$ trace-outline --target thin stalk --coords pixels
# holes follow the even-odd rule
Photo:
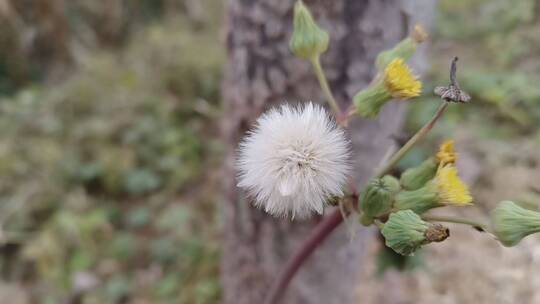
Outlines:
[[[440,106],[437,111],[431,119],[402,147],[400,148],[384,166],[379,169],[375,175],[376,178],[380,178],[389,172],[418,142],[424,138],[427,134],[434,126],[437,121],[442,115],[448,107],[448,102],[443,102]]]
[[[304,242],[298,251],[289,259],[281,272],[269,291],[268,295],[265,299],[264,304],[272,304],[277,303],[281,299],[287,288],[290,282],[303,263],[311,254],[327,237],[343,220],[343,217],[340,210],[335,210],[332,214],[324,218],[314,229],[309,236]]]
[[[465,218],[449,216],[448,216],[423,215],[422,218],[427,221],[444,222],[463,224],[471,226],[476,228],[480,228],[484,231],[488,231],[488,225],[484,223],[474,220]]]
[[[314,69],[315,74],[319,82],[321,88],[331,108],[335,113],[337,120],[342,118],[343,114],[329,86],[324,72],[320,63],[319,55],[317,56],[311,60],[310,60]]]
[[[286,264],[271,287],[269,292],[264,301],[264,304],[277,304],[284,294],[290,282],[301,266],[321,243],[329,236],[331,232],[341,224],[345,220],[339,209],[333,212],[322,220],[311,232],[306,240],[302,243],[300,247],[287,262]],[[399,150],[394,155],[385,166],[378,170],[375,177],[381,177],[392,169],[395,164],[400,161],[413,146],[426,136],[428,131],[432,129],[435,124],[447,108],[447,103],[445,102],[440,107],[434,115],[432,119],[424,126]]]

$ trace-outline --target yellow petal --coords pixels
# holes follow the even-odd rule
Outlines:
[[[441,204],[460,205],[467,205],[471,204],[473,199],[469,192],[467,185],[460,179],[458,175],[457,168],[451,165],[440,167],[435,178],[435,182],[437,187],[437,191],[439,199]]]
[[[385,69],[384,74],[384,84],[386,88],[394,98],[405,99],[415,97],[420,95],[422,87],[422,83],[413,75],[410,69],[401,58],[396,58],[389,63]]]

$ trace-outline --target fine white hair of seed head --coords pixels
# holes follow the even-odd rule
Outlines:
[[[350,143],[347,139],[344,132],[330,117],[323,107],[310,102],[304,105],[294,106],[286,104],[268,111],[259,118],[254,129],[250,131],[240,143],[237,160],[238,186],[246,190],[253,199],[254,204],[272,215],[304,218],[315,212],[322,214],[327,198],[343,195],[343,187],[350,173]]]

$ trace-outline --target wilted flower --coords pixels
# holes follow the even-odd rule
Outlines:
[[[510,201],[503,201],[492,211],[491,216],[494,233],[502,244],[509,247],[517,244],[525,237],[534,233],[540,232],[540,213],[532,210],[525,209]]]
[[[395,207],[402,210],[406,209],[410,209],[419,214],[423,213],[432,208],[448,205],[460,206],[472,204],[472,199],[467,186],[458,176],[457,168],[450,165],[438,168],[435,178],[429,182],[424,187],[411,191],[402,191],[396,195]]]
[[[294,7],[293,34],[289,43],[290,50],[297,56],[305,59],[312,60],[327,50],[329,43],[329,35],[317,25],[308,9],[301,0],[300,0],[295,3]]]
[[[329,117],[326,111],[320,106],[309,103],[304,106],[293,107],[287,104],[271,110],[259,118],[256,127],[244,139],[240,145],[238,162],[239,178],[238,186],[246,189],[253,197],[257,206],[262,207],[269,213],[282,216],[291,213],[293,217],[304,217],[315,211],[322,214],[324,205],[329,197],[342,195],[342,187],[346,181],[350,167],[349,163],[350,155],[349,143],[343,131]]]
[[[425,29],[420,24],[416,24],[413,29],[413,31],[410,35],[410,37],[413,41],[417,43],[421,43],[425,41],[428,37],[429,36]]]
[[[412,73],[410,69],[401,58],[395,58],[385,67],[382,79],[378,79],[374,84],[356,94],[353,98],[357,113],[364,117],[375,117],[379,113],[382,106],[392,98],[403,99],[408,99],[414,97],[419,96],[421,92],[422,84]]]
[[[413,253],[423,245],[433,242],[439,242],[443,241],[449,236],[449,232],[447,228],[438,224],[433,224],[423,221],[417,214],[410,210],[401,210],[390,215],[388,220],[384,225],[381,232],[385,238],[385,244],[396,252],[403,255],[410,255]]]

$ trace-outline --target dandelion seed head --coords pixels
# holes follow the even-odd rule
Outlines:
[[[292,106],[287,104],[270,110],[259,118],[254,129],[248,133],[240,144],[237,163],[238,175],[238,186],[244,189],[253,197],[255,205],[276,216],[306,217],[313,212],[322,213],[325,203],[329,197],[343,195],[342,188],[346,181],[350,170],[350,149],[344,131],[336,125],[323,108],[310,102],[303,106]]]

